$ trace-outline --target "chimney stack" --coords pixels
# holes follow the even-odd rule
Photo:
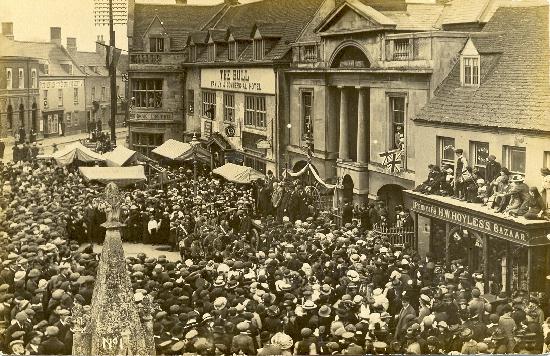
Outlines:
[[[61,40],[61,28],[59,27],[50,27],[50,42],[59,45],[57,46],[61,46],[62,45]]]
[[[187,4],[187,0],[175,0],[176,4],[179,5],[185,5]]]
[[[13,27],[13,22],[2,22],[2,35],[11,40],[14,40]]]
[[[104,56],[106,55],[105,42],[103,38],[103,35],[99,35],[97,36],[96,47],[96,53],[100,54]]]
[[[69,53],[73,56],[76,54],[77,50],[76,38],[72,37],[67,37],[67,43],[66,48]]]

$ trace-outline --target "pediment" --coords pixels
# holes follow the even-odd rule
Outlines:
[[[145,32],[143,36],[143,37],[158,36],[166,36],[167,34],[166,28],[164,26],[162,22],[158,16],[155,16]]]
[[[371,7],[354,0],[349,0],[344,3],[325,18],[323,22],[317,27],[316,32],[329,33],[355,32],[364,31],[378,30],[386,28],[392,28],[396,26],[394,22],[381,13]]]
[[[479,56],[479,53],[476,47],[471,38],[469,38],[464,47],[462,50],[461,54],[464,56]]]

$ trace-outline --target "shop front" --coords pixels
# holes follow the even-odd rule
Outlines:
[[[44,137],[49,137],[53,135],[63,135],[64,131],[64,110],[42,110],[42,119],[40,122],[40,132],[43,132]]]
[[[501,291],[523,290],[545,292],[550,290],[550,283],[546,277],[550,274],[550,222],[537,220],[513,219],[507,216],[495,213],[487,207],[455,200],[451,198],[431,195],[427,195],[405,190],[405,203],[413,212],[416,225],[415,230],[417,236],[419,253],[424,256],[429,254],[438,264],[447,265],[459,260],[473,272],[482,273],[485,285],[485,291],[496,294]]]

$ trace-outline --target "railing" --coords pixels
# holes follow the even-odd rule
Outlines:
[[[416,250],[417,246],[417,239],[414,232],[413,228],[395,227],[390,227],[378,225],[373,226],[373,233],[378,236],[388,238],[390,243],[393,245],[401,245],[406,247],[411,248]]]
[[[134,111],[129,113],[129,119],[133,121],[172,121],[173,119],[173,113],[171,112],[136,112]]]
[[[146,52],[141,53],[136,53],[130,54],[130,64],[139,64],[162,65],[164,64],[169,65],[177,64],[184,59],[184,55],[181,53],[162,53]]]

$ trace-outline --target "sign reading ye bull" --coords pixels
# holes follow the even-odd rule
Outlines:
[[[438,206],[425,202],[417,200],[414,200],[412,204],[412,210],[427,216],[433,217],[469,228],[495,236],[502,237],[509,240],[514,240],[520,242],[529,242],[528,234],[525,232],[485,218],[473,216],[471,214],[462,212],[448,208],[449,207]]]
[[[269,68],[248,68],[244,69],[236,68],[207,68],[201,70],[201,87],[209,89],[250,93],[263,94],[275,94],[275,74],[273,69]]]

